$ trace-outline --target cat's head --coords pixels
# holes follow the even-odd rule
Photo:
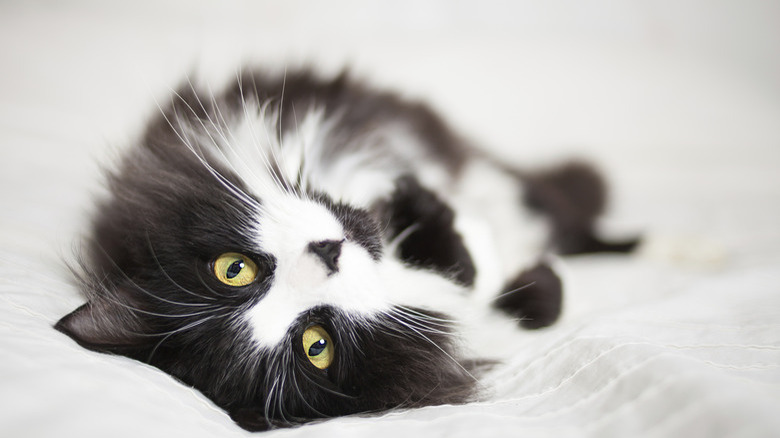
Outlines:
[[[182,98],[189,112],[180,103],[167,110],[109,178],[110,197],[101,205],[82,265],[80,278],[89,302],[62,319],[56,327],[88,349],[125,355],[154,365],[198,389],[228,411],[237,422],[250,430],[302,422],[312,419],[395,408],[467,401],[473,395],[475,380],[457,356],[449,322],[442,315],[418,308],[406,307],[390,298],[393,288],[401,287],[403,270],[389,269],[379,223],[368,210],[351,206],[307,188],[286,174],[281,157],[255,157],[256,173],[236,162],[252,157],[227,157],[231,151],[212,137],[219,129],[209,129],[202,123],[217,113],[191,109],[197,102]]]

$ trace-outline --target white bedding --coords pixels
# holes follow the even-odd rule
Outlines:
[[[100,193],[98,162],[112,159],[184,74],[197,72],[201,81],[234,72],[241,59],[281,68],[307,59],[330,71],[348,63],[362,76],[432,102],[464,133],[517,163],[538,164],[572,153],[599,161],[613,183],[613,204],[603,227],[616,233],[643,232],[649,240],[641,255],[631,257],[589,256],[562,260],[567,288],[564,316],[556,326],[536,332],[480,333],[504,338],[506,360],[487,376],[485,401],[461,406],[441,406],[365,418],[343,418],[301,428],[270,432],[267,436],[445,437],[472,436],[780,436],[780,80],[780,7],[770,2],[733,2],[732,6],[707,2],[507,2],[496,0],[473,2],[184,2],[53,2],[49,5],[3,2],[0,9],[0,437],[247,436],[203,396],[150,367],[127,359],[88,352],[50,326],[83,301],[64,266],[87,223],[93,193]]]

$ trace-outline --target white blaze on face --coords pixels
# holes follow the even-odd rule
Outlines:
[[[246,313],[246,317],[252,328],[254,340],[262,347],[273,347],[282,340],[295,320],[303,313],[314,307],[328,305],[362,316],[368,317],[388,308],[385,294],[378,276],[379,265],[362,246],[348,240],[343,242],[338,263],[338,271],[328,276],[328,269],[318,256],[308,250],[309,243],[327,240],[342,241],[345,237],[341,224],[327,208],[318,203],[289,195],[285,195],[265,206],[260,222],[258,240],[261,250],[276,257],[276,267],[270,289],[260,301]]]

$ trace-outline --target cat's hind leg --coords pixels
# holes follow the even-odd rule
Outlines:
[[[607,241],[598,236],[595,230],[595,222],[605,209],[607,197],[607,187],[601,176],[593,167],[581,162],[570,162],[547,170],[520,175],[524,188],[524,202],[528,207],[545,215],[550,221],[552,234],[551,245],[556,252],[565,255],[604,252],[628,253],[634,250],[640,241],[636,238],[617,241]]]

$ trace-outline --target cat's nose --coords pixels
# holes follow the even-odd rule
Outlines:
[[[323,240],[325,241],[311,242],[308,246],[308,251],[319,257],[328,269],[328,276],[338,271],[338,261],[341,251],[343,240]]]

